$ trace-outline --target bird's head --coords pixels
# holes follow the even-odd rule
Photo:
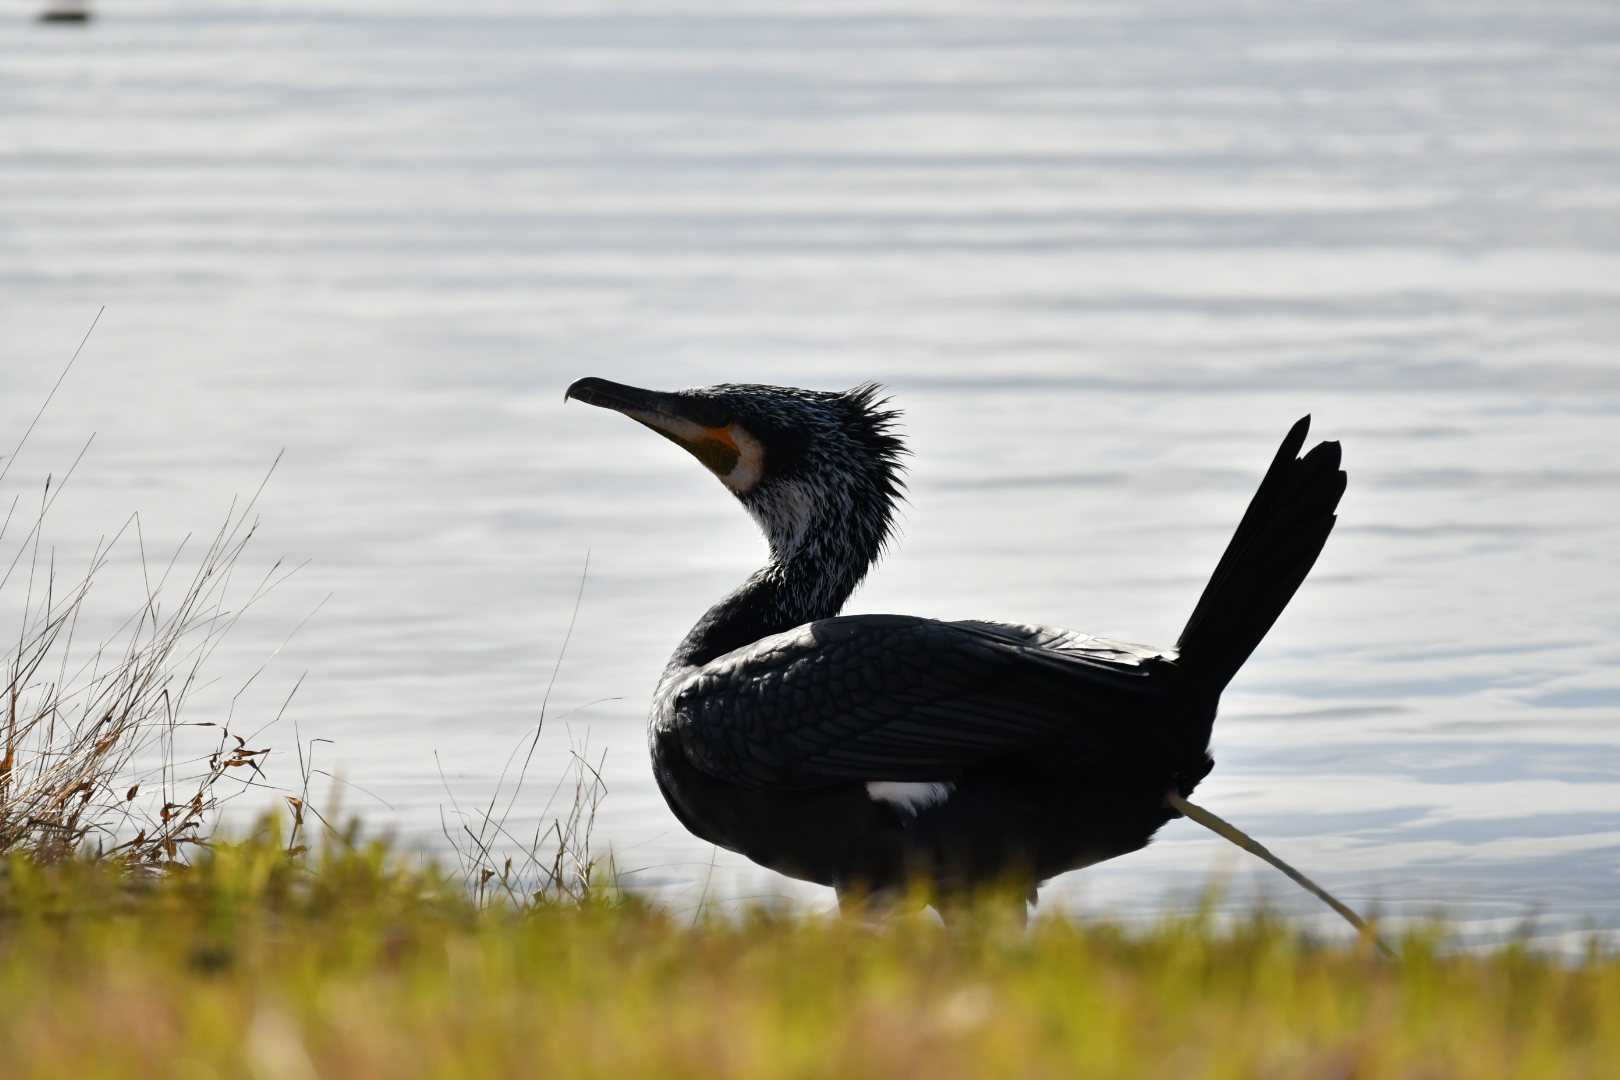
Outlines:
[[[874,559],[889,535],[894,503],[901,496],[903,441],[892,431],[899,414],[888,408],[875,383],[839,393],[757,385],[729,384],[672,392],[649,391],[593,377],[573,382],[564,397],[621,412],[689,451],[737,497],[765,532],[776,560],[787,560],[830,532]]]

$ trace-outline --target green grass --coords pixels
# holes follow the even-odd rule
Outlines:
[[[40,866],[18,857],[0,868],[0,1076],[246,1078],[257,1080],[528,1077],[903,1077],[1312,1078],[1316,1080],[1607,1077],[1620,1075],[1620,959],[1594,954],[1581,964],[1560,963],[1515,946],[1488,953],[1446,954],[1433,935],[1404,939],[1398,963],[1349,948],[1313,945],[1284,923],[1260,916],[1222,932],[1197,916],[1167,921],[1146,932],[1043,918],[1026,934],[990,917],[955,932],[912,919],[878,930],[844,922],[764,913],[697,923],[621,895],[584,904],[476,911],[458,885],[377,843],[289,858],[271,835],[215,847],[193,866],[140,882],[92,860]]]

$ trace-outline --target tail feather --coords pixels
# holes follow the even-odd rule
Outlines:
[[[1295,423],[1280,447],[1178,641],[1182,666],[1217,692],[1226,685],[1265,636],[1310,571],[1336,521],[1335,511],[1346,484],[1346,474],[1340,470],[1340,445],[1336,442],[1322,442],[1302,457],[1296,457],[1309,431],[1309,415]]]

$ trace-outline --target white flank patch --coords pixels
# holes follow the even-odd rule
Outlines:
[[[869,797],[875,801],[886,802],[914,815],[926,808],[946,801],[954,788],[954,784],[946,782],[915,782],[873,781],[866,784]]]

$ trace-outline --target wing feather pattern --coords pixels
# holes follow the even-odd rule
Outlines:
[[[707,774],[759,790],[808,787],[849,780],[943,781],[990,757],[1049,748],[1067,753],[1104,756],[1127,740],[1151,737],[1152,700],[1165,694],[1174,668],[1175,653],[1090,637],[1050,627],[981,622],[945,622],[905,616],[861,615],[822,620],[767,638],[717,659],[683,678],[666,713],[690,762]]]

